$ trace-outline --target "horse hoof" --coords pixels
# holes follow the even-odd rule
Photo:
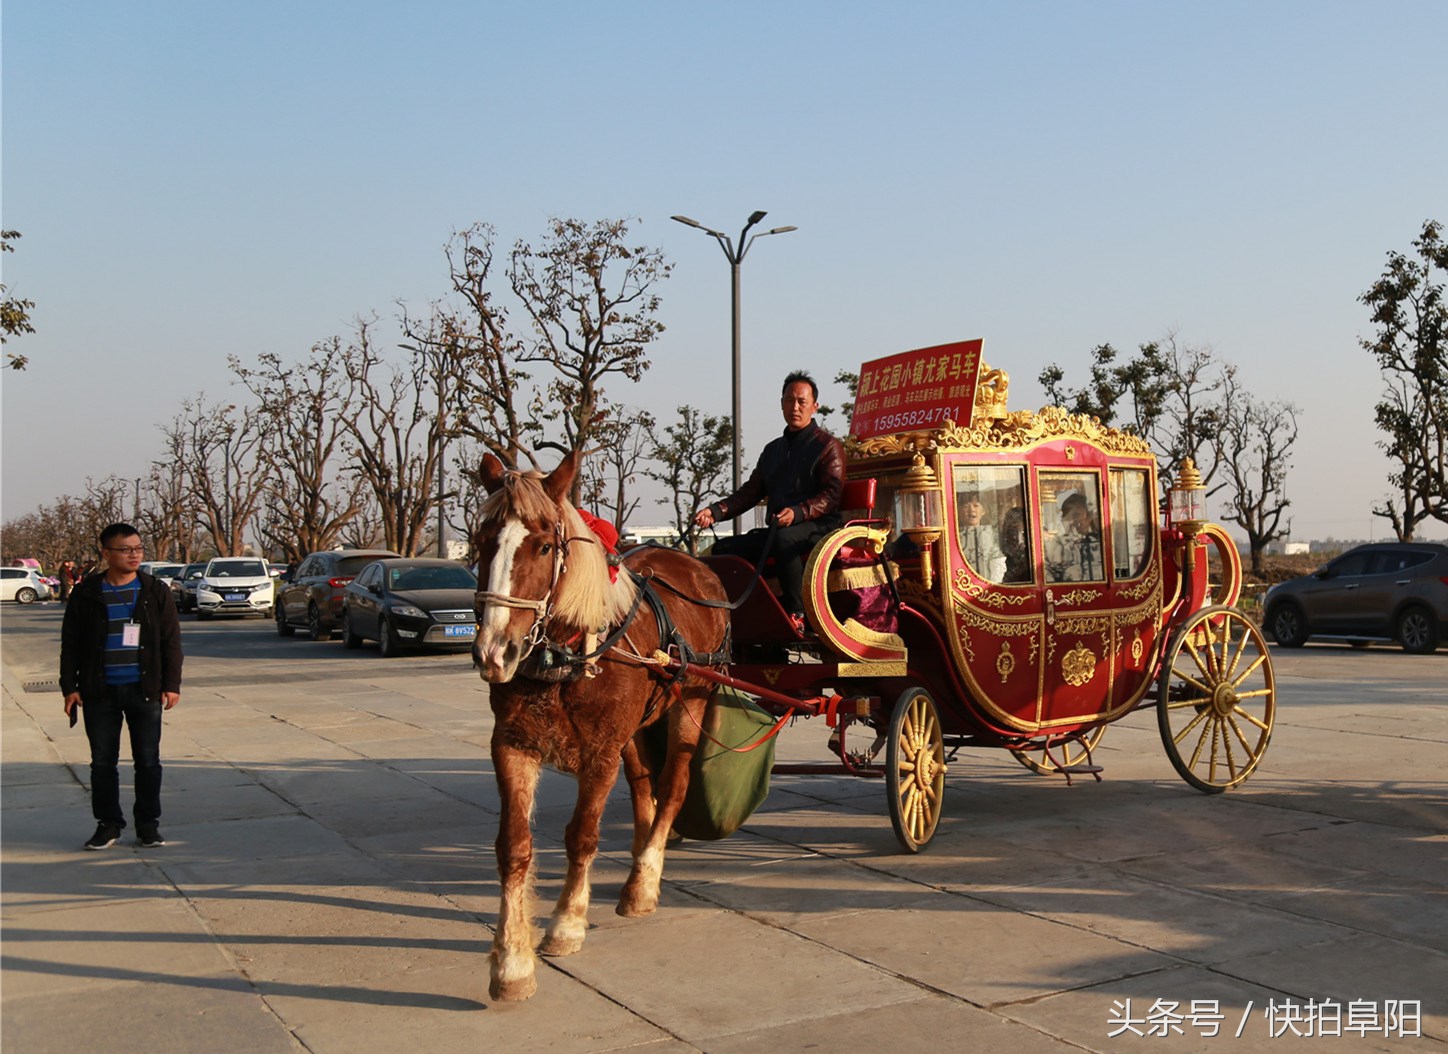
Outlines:
[[[545,938],[538,950],[540,954],[552,956],[566,956],[574,954],[581,950],[584,941],[582,936],[572,937],[550,936]]]
[[[530,976],[510,981],[501,981],[495,978],[490,982],[489,993],[493,1000],[513,1002],[526,1000],[536,993],[536,976]]]
[[[643,917],[654,913],[656,909],[656,903],[643,903],[621,900],[615,909],[617,914],[622,917],[631,918]]]

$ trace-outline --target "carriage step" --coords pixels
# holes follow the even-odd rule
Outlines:
[[[1065,767],[1059,770],[1069,775],[1083,775],[1088,774],[1095,775],[1104,771],[1103,766],[1091,764],[1089,765],[1074,765]]]

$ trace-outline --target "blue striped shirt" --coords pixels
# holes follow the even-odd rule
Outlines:
[[[114,586],[102,578],[102,595],[108,609],[108,626],[105,655],[105,678],[108,685],[136,684],[140,681],[139,646],[127,647],[123,642],[124,627],[135,619],[140,593],[140,577],[123,586]]]

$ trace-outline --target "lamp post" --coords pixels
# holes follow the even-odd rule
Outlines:
[[[740,422],[741,414],[740,302],[740,265],[749,248],[758,237],[789,232],[798,229],[794,226],[783,226],[756,233],[745,240],[751,229],[766,216],[766,211],[758,210],[750,215],[739,236],[737,245],[724,233],[704,226],[692,218],[680,215],[671,216],[673,220],[705,232],[717,241],[730,263],[731,273],[732,386],[732,420],[733,436],[732,469],[732,492],[737,492],[741,485],[741,468],[742,452]],[[733,521],[733,534],[740,534],[740,519],[736,516]]]

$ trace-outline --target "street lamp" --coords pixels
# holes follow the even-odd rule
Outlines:
[[[674,214],[673,220],[705,232],[717,241],[730,263],[731,273],[732,371],[732,423],[733,429],[732,492],[737,492],[741,485],[741,466],[742,454],[740,420],[741,414],[740,304],[740,265],[749,248],[758,237],[789,232],[798,229],[794,226],[783,226],[756,233],[745,240],[751,229],[765,217],[766,211],[758,210],[750,215],[739,236],[737,250],[734,242],[722,232],[706,227],[690,217]],[[740,534],[740,519],[736,516],[733,521],[733,533]]]

